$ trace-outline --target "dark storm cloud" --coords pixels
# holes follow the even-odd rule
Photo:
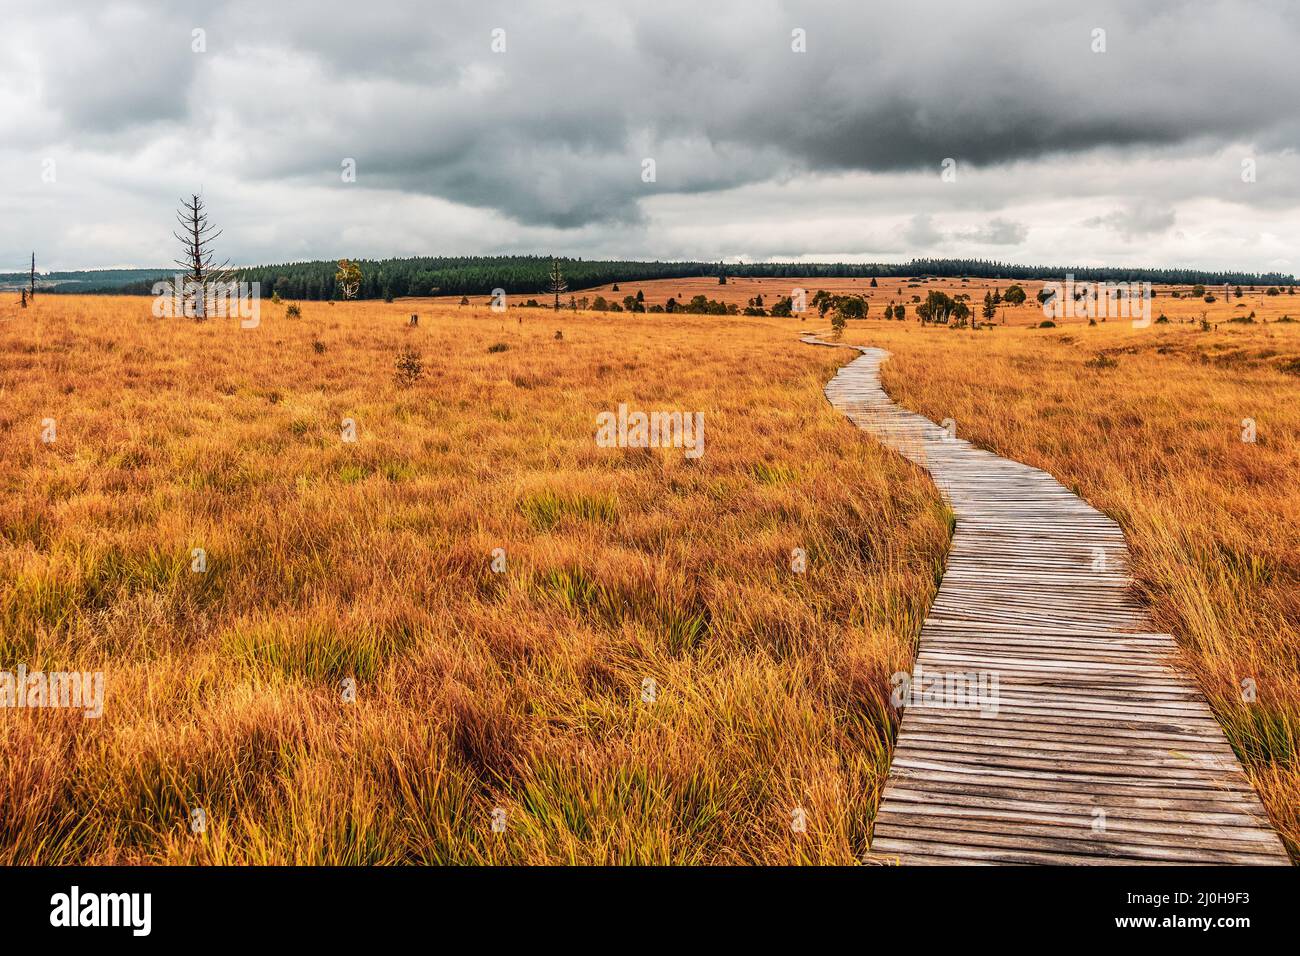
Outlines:
[[[88,5],[56,21],[61,39],[40,54],[44,101],[73,139],[171,122],[197,139],[243,143],[226,160],[239,175],[257,181],[290,178],[327,181],[345,156],[357,159],[360,184],[429,195],[500,212],[525,223],[571,227],[590,222],[636,223],[642,199],[657,192],[709,192],[785,175],[850,170],[937,169],[944,158],[984,165],[1110,146],[1212,145],[1240,139],[1281,144],[1296,133],[1289,96],[1300,86],[1297,15],[1288,3],[1098,3],[1081,12],[1022,2],[898,3],[834,11],[822,5],[763,3],[620,5],[525,3],[419,5],[340,3],[217,3],[166,8]],[[207,53],[190,52],[192,27],[207,30]],[[807,53],[790,49],[793,29],[806,30]],[[505,29],[506,53],[489,49],[495,28]],[[645,158],[657,162],[657,182],[641,181]],[[1093,29],[1105,29],[1106,52],[1093,52]],[[40,20],[53,16],[29,6],[25,14]]]
[[[982,165],[1111,146],[1149,146],[1254,139],[1273,145],[1294,141],[1297,127],[1289,93],[1300,85],[1300,59],[1292,55],[1300,35],[1300,10],[1287,4],[1149,3],[1140,4],[1088,3],[1085,12],[1025,3],[922,4],[870,12],[860,32],[829,22],[809,29],[810,45],[823,59],[807,72],[768,70],[757,81],[773,84],[763,97],[752,98],[724,131],[728,137],[780,140],[810,168],[887,170],[921,166],[936,168],[945,156]],[[1096,29],[1104,30],[1104,52],[1093,52]]]

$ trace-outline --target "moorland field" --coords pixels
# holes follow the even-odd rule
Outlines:
[[[39,296],[28,310],[6,293],[0,312],[0,667],[103,670],[108,694],[102,718],[50,710],[0,713],[0,862],[397,863],[850,863],[864,856],[896,726],[888,676],[905,669],[942,570],[952,520],[926,475],[859,433],[825,402],[821,388],[851,353],[800,345],[798,333],[829,326],[816,312],[788,318],[487,308],[485,298],[302,304],[300,316],[263,301],[261,325],[152,318],[148,297]],[[935,288],[979,299],[1006,281],[812,280],[804,287],[869,296],[868,319],[849,321],[843,340],[889,348],[884,384],[898,401],[935,419],[954,418],[960,436],[1047,470],[1121,523],[1130,539],[1137,587],[1204,691],[1293,854],[1300,845],[1300,541],[1300,335],[1295,296],[1249,291],[1210,302],[1158,286],[1152,327],[1068,319],[1045,329],[1037,303],[1006,307],[979,331],[918,324],[912,300]],[[596,415],[619,406],[704,412],[706,453],[597,447]],[[701,294],[738,305],[790,294],[790,280],[691,278],[582,291],[612,299],[640,290],[649,305]],[[890,300],[909,306],[905,322],[879,318]],[[1255,442],[1241,441],[1245,418],[1256,422]]]

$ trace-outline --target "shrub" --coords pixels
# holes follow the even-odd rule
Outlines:
[[[287,318],[292,318],[294,319],[301,318],[301,307],[296,303],[291,303],[286,308],[285,314]]]
[[[1038,328],[1055,328],[1057,324],[1050,320],[1045,320],[1039,323]]]
[[[929,323],[948,324],[950,320],[959,321],[965,319],[969,314],[969,309],[964,303],[954,299],[942,292],[935,290],[927,293],[926,301],[916,307],[916,315],[924,322]]]
[[[833,307],[838,314],[848,318],[863,318],[868,314],[869,305],[866,299],[861,296],[854,295],[834,296]]]
[[[410,387],[422,378],[424,372],[420,352],[408,345],[401,349],[396,360],[396,366],[394,380],[399,387]]]
[[[500,353],[506,351],[508,348],[508,344],[501,342],[497,342],[490,346],[487,350],[490,353]]]

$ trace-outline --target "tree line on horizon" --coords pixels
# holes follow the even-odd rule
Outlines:
[[[817,279],[822,278],[874,278],[892,276],[1023,280],[1072,276],[1081,281],[1140,281],[1175,284],[1296,285],[1296,277],[1276,273],[1140,268],[1027,266],[980,259],[914,259],[907,263],[728,263],[689,261],[586,260],[579,258],[558,258],[569,289],[588,288],[614,283],[704,277]],[[389,299],[404,296],[453,295],[488,295],[499,287],[514,295],[552,292],[554,259],[549,256],[468,256],[464,257],[423,257],[351,260],[361,271],[356,299]],[[278,294],[281,299],[326,300],[343,298],[337,280],[338,262],[324,260],[233,268],[228,276],[239,281],[260,283],[263,295]],[[43,278],[58,280],[45,291],[151,294],[154,282],[168,274],[168,270],[109,270],[51,273]],[[0,286],[9,277],[0,273]]]

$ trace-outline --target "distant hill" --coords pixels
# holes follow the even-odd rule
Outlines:
[[[156,269],[102,270],[64,271],[37,274],[36,279],[37,290],[50,292],[115,293],[127,291],[127,286],[150,285],[159,278],[169,275],[174,270]],[[25,272],[0,273],[0,289],[13,291],[28,286],[29,273]],[[144,293],[149,293],[150,288],[143,288]]]
[[[907,263],[777,263],[725,264],[691,261],[592,260],[560,258],[561,268],[570,290],[614,283],[715,275],[788,278],[915,276],[998,278],[1013,280],[1059,278],[1071,273],[1080,281],[1143,281],[1178,284],[1295,285],[1297,280],[1291,275],[1165,268],[1161,269],[1067,266],[1028,266],[984,260],[914,259]],[[416,295],[488,295],[497,287],[515,294],[545,294],[551,258],[542,256],[475,256],[471,257],[427,257],[356,260],[364,273],[359,298],[370,299]],[[312,261],[242,268],[236,274],[241,280],[260,282],[263,295],[278,292],[282,298],[305,300],[335,299],[335,261]],[[174,273],[174,268],[59,272],[38,276],[38,286],[53,292],[150,294],[153,283]],[[14,289],[26,284],[24,273],[0,273],[0,288]]]

